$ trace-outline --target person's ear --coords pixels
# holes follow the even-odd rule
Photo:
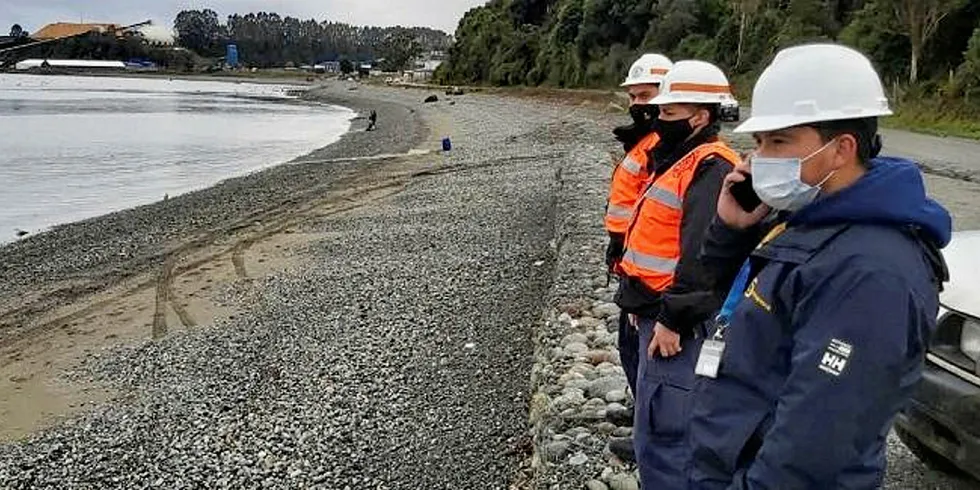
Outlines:
[[[694,115],[690,120],[691,126],[696,128],[708,126],[710,123],[710,111],[706,108],[700,105],[695,111]]]
[[[852,134],[847,133],[837,136],[833,150],[833,161],[830,166],[835,170],[842,168],[850,161],[860,160],[859,144],[856,137]]]

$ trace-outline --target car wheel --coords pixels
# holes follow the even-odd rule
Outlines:
[[[930,469],[942,472],[956,474],[963,472],[947,459],[924,444],[911,433],[905,429],[895,425],[894,429],[899,438],[912,453]]]

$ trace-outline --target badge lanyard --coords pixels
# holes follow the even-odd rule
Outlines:
[[[728,327],[731,316],[745,292],[751,272],[751,263],[749,258],[743,264],[716,318],[716,323],[717,329],[713,337],[714,340],[721,341],[723,338],[724,330]]]
[[[724,332],[728,328],[731,317],[747,289],[752,270],[751,259],[747,259],[739,271],[716,319],[716,331],[712,338],[703,343],[696,363],[695,374],[710,378],[717,378],[723,354],[725,349]],[[761,247],[782,233],[786,228],[784,223],[774,228],[760,243],[758,247]]]
[[[712,340],[722,341],[725,329],[727,329],[732,315],[739,302],[742,298],[748,286],[749,279],[751,275],[751,259],[747,259],[743,264],[716,318],[716,323],[717,329]],[[781,223],[773,228],[760,242],[756,249],[759,249],[776,238],[786,230],[786,223]]]

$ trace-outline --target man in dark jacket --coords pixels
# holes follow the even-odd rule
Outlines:
[[[843,46],[820,43],[782,50],[761,76],[753,93],[753,116],[735,131],[753,133],[758,147],[751,159],[728,177],[718,205],[718,216],[706,238],[702,258],[715,272],[717,284],[734,283],[718,318],[719,331],[705,342],[699,358],[691,434],[694,458],[688,489],[876,489],[884,476],[886,439],[893,419],[921,376],[922,364],[936,320],[939,290],[947,274],[939,251],[950,239],[952,221],[946,210],[926,196],[921,174],[913,162],[877,156],[881,146],[877,134],[877,117],[890,114],[878,75],[864,55]],[[752,209],[751,188],[764,204]],[[778,211],[775,227],[765,218]],[[744,187],[750,171],[752,188]]]

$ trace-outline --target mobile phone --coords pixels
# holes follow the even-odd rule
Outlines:
[[[729,187],[729,191],[743,210],[750,213],[763,203],[754,190],[752,184],[752,177],[750,173],[740,172],[745,178],[745,180],[733,184]]]

